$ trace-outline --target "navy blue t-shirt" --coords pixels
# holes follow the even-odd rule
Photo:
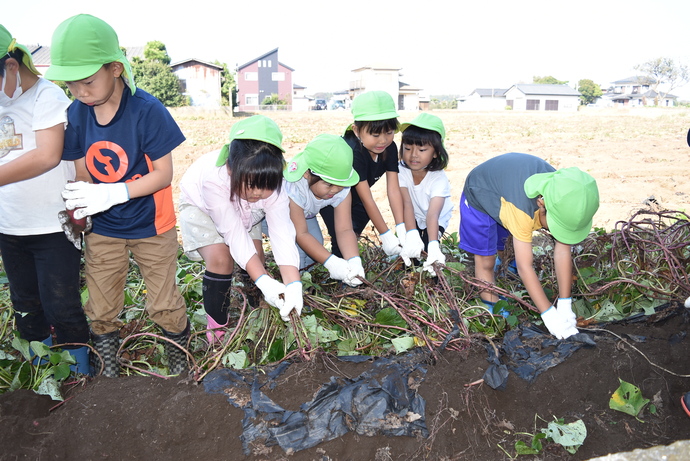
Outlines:
[[[152,162],[165,156],[184,141],[185,137],[168,111],[159,100],[139,88],[133,96],[129,88],[125,86],[118,112],[108,124],[100,125],[97,121],[93,108],[75,100],[68,109],[68,125],[66,130],[63,157],[64,161],[84,158],[93,183],[113,183],[134,181],[153,170]],[[93,232],[101,235],[118,238],[136,239],[152,237],[172,229],[176,224],[171,185],[151,195],[135,198],[93,216]]]

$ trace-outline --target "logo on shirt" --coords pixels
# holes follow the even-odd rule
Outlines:
[[[23,148],[22,135],[15,133],[15,129],[14,120],[8,116],[4,116],[0,121],[0,158],[5,157],[12,150],[20,150]]]
[[[114,142],[106,141],[99,141],[91,145],[86,154],[85,158],[87,169],[94,179],[106,183],[112,183],[120,181],[125,175],[128,169],[129,160],[124,149]]]

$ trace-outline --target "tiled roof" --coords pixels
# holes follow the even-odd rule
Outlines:
[[[517,84],[513,86],[526,95],[542,95],[579,96],[582,94],[567,85],[547,84]]]

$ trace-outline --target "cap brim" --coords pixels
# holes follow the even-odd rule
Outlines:
[[[67,66],[51,65],[45,72],[44,77],[49,80],[70,82],[84,79],[96,74],[103,65],[101,64],[87,64],[89,65],[75,66]]]
[[[547,212],[548,229],[556,240],[564,244],[573,245],[580,243],[588,236],[592,228],[593,219],[590,220],[587,226],[575,231],[569,230],[562,226],[558,220],[554,217],[553,213]]]
[[[398,113],[394,111],[389,112],[372,114],[361,115],[355,118],[355,121],[376,121],[393,119],[399,117]]]
[[[294,158],[287,162],[287,166],[283,172],[284,178],[289,182],[295,182],[302,178],[304,174],[308,168],[307,162],[301,161],[301,159],[303,156],[303,152],[299,152]]]

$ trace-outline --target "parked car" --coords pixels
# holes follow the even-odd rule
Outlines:
[[[313,110],[326,110],[327,108],[327,101],[324,99],[316,99],[314,103]]]
[[[333,110],[344,110],[345,108],[345,106],[343,102],[341,101],[332,101],[330,109]]]

